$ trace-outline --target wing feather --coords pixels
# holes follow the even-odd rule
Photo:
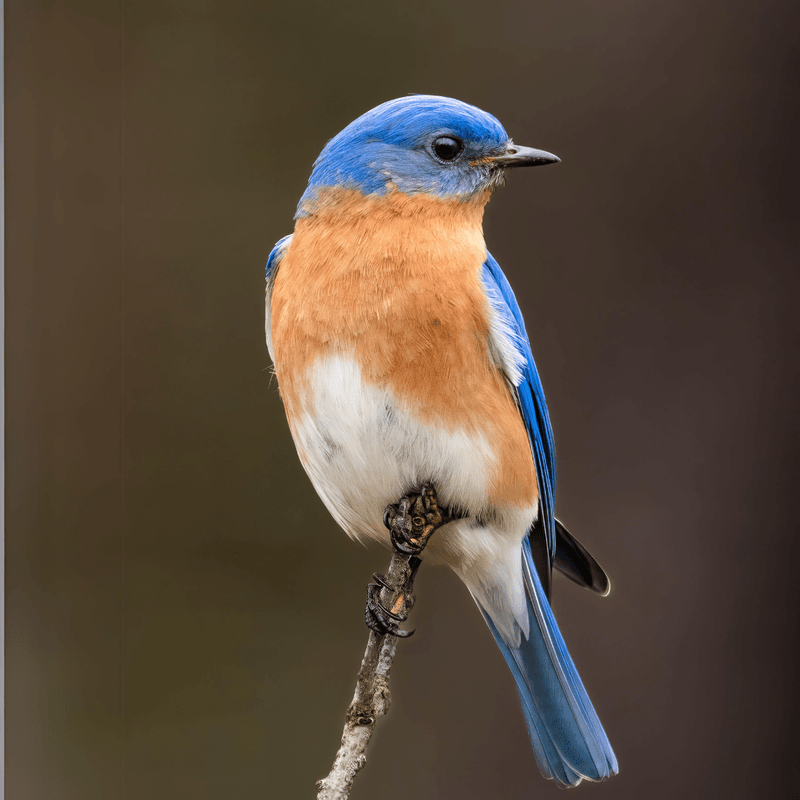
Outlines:
[[[496,260],[488,252],[482,276],[490,304],[497,321],[493,328],[493,353],[505,353],[505,363],[501,366],[511,387],[527,430],[535,463],[540,496],[540,513],[545,539],[549,565],[554,561],[556,547],[555,520],[554,516],[556,489],[556,458],[552,429],[543,389],[534,360],[521,312],[511,287]]]
[[[274,363],[274,358],[272,346],[271,319],[271,306],[272,292],[276,275],[281,261],[285,254],[292,239],[291,233],[279,240],[269,255],[266,268],[266,287],[265,310],[265,332],[267,345],[270,356]]]

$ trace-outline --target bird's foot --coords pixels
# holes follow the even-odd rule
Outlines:
[[[426,483],[418,493],[409,494],[401,498],[400,504],[388,506],[384,513],[384,525],[388,528],[394,549],[405,555],[419,555],[436,529],[453,519],[446,510],[439,508],[436,493],[432,485]]]
[[[405,620],[415,601],[412,591],[414,577],[422,560],[415,556],[411,556],[409,560],[410,573],[404,590],[399,593],[389,609],[381,603],[381,592],[385,588],[392,597],[396,592],[395,587],[390,586],[382,574],[374,573],[372,578],[377,582],[367,587],[367,601],[365,615],[365,620],[368,627],[380,636],[388,634],[402,638],[409,638],[415,632],[400,629],[399,624]]]
[[[385,576],[376,573],[372,576],[376,582],[368,586],[365,619],[367,626],[380,636],[388,634],[402,638],[410,637],[414,632],[402,630],[399,625],[406,619],[415,599],[412,590],[414,578],[421,562],[419,556],[433,533],[440,527],[453,519],[449,512],[439,507],[435,490],[430,484],[424,484],[419,491],[403,496],[398,504],[387,506],[384,515],[384,524],[388,528],[393,546],[397,554],[393,559],[390,571],[397,586],[390,585]],[[402,563],[402,567],[397,571],[396,563]]]

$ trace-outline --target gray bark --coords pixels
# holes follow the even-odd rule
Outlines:
[[[317,783],[317,800],[347,800],[355,777],[366,763],[366,750],[379,717],[385,715],[390,707],[389,674],[396,651],[397,638],[392,635],[381,636],[370,630],[369,638],[357,679],[354,697],[347,711],[341,743],[329,775]],[[381,593],[381,604],[404,618],[413,604],[413,596],[407,590],[412,573],[409,563],[409,556],[394,553],[385,582],[396,588],[392,593],[384,588]]]

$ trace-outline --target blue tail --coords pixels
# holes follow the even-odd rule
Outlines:
[[[566,647],[546,597],[533,561],[530,544],[527,538],[523,542],[523,570],[530,627],[528,640],[521,634],[519,645],[507,644],[486,612],[482,609],[485,619],[515,678],[535,756],[543,775],[567,786],[577,786],[583,778],[595,781],[603,780],[617,773],[618,767],[616,758]]]

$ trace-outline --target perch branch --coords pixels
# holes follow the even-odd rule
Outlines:
[[[374,731],[377,719],[387,713],[390,706],[389,674],[397,647],[398,637],[389,633],[381,635],[371,630],[357,679],[354,697],[347,711],[341,743],[329,775],[317,783],[317,800],[347,800],[355,777],[366,763],[366,750]],[[412,587],[419,560],[412,552],[421,552],[431,535],[436,529],[450,520],[449,515],[439,510],[433,488],[425,485],[419,495],[402,499],[399,506],[393,508],[397,518],[388,523],[396,549],[385,577],[375,577],[381,582],[380,604],[400,621],[405,620],[414,602]],[[396,550],[410,547],[412,551],[407,554]]]
[[[347,711],[341,744],[329,775],[317,783],[317,800],[344,800],[348,798],[355,777],[366,762],[366,749],[372,736],[378,718],[386,714],[390,706],[389,673],[396,652],[397,638],[390,634],[381,636],[370,630],[366,650],[358,673],[354,697]],[[408,556],[394,553],[387,576],[387,583],[400,589],[392,593],[384,588],[381,593],[381,603],[394,611],[403,600],[405,587],[411,572]]]

